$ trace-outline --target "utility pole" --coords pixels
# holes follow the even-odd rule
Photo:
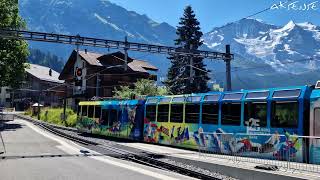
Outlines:
[[[40,120],[40,112],[41,114],[40,108],[40,104],[42,92],[42,90],[40,87],[40,91],[38,99],[38,120]],[[39,85],[40,85],[40,84],[39,83]]]
[[[66,82],[65,89],[64,102],[63,100],[64,104],[62,105],[64,105],[63,110],[63,119],[65,126],[66,124],[66,113],[67,99],[67,84]]]
[[[96,80],[96,97],[99,97],[100,95],[99,91],[100,89],[100,75],[101,74],[97,73]]]
[[[232,90],[231,81],[231,58],[230,49],[230,45],[226,45],[226,58],[224,60],[226,63],[226,89],[227,91],[231,91]]]
[[[12,98],[11,96],[12,102],[11,101],[12,105],[12,108],[16,108],[14,106],[14,102],[15,90],[16,89],[12,88]]]
[[[125,36],[125,45],[124,50],[125,56],[124,60],[125,60],[124,70],[127,71],[127,65],[128,59],[127,61],[128,57],[128,52],[127,52],[129,48],[128,49],[128,45],[127,36]]]

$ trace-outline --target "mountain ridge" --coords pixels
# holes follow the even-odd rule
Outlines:
[[[203,35],[204,44],[202,49],[224,52],[226,43],[231,45],[231,52],[235,54],[235,58],[232,62],[233,72],[232,78],[240,82],[245,81],[250,81],[254,78],[257,78],[254,87],[265,87],[269,85],[258,81],[270,81],[278,76],[285,77],[293,77],[298,80],[297,83],[308,83],[316,78],[309,74],[319,70],[319,62],[315,60],[320,53],[320,27],[309,22],[297,23],[292,21],[282,26],[273,25],[265,22],[254,19],[243,19],[236,22],[226,24],[220,27],[216,27]],[[133,11],[129,11],[124,8],[106,0],[87,1],[83,0],[20,0],[19,3],[22,17],[26,19],[29,30],[59,33],[85,36],[117,40],[123,40],[126,35],[129,41],[173,46],[176,38],[176,29],[165,22],[160,23],[151,19],[146,15],[142,15]],[[30,47],[48,51],[61,57],[66,60],[74,47],[58,44],[54,44],[35,42],[30,42]],[[134,52],[130,52],[129,56],[136,57],[143,56],[160,69],[159,76],[165,76],[170,63],[166,55],[153,55]],[[206,60],[207,66],[212,72],[211,78],[223,83],[225,73],[219,73],[225,66],[223,61],[214,61]],[[90,51],[96,51],[102,53],[106,53],[106,49],[86,47]],[[312,79],[305,81],[302,74],[308,74]],[[247,87],[244,83],[236,85],[237,89]],[[289,79],[287,85],[295,82]],[[277,85],[270,82],[269,84]]]

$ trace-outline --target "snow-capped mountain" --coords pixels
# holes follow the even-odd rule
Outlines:
[[[317,70],[319,66],[320,50],[320,28],[310,23],[294,23],[292,20],[282,27],[277,26],[264,23],[260,21],[252,19],[244,19],[232,24],[228,24],[222,27],[215,28],[210,32],[205,34],[203,38],[205,43],[209,48],[217,50],[223,50],[225,44],[231,44],[233,52],[240,55],[249,62],[266,64],[272,67],[276,72],[285,73],[299,74],[311,71]]]
[[[221,27],[217,27],[203,36],[204,44],[203,49],[209,49],[217,51],[224,52],[226,44],[231,44],[231,52],[235,54],[235,58],[232,62],[232,77],[235,89],[246,88],[256,88],[276,86],[301,85],[312,83],[319,79],[317,76],[320,71],[318,60],[320,56],[320,27],[309,23],[295,23],[291,21],[283,26],[277,26],[253,19],[244,19],[239,21],[227,24]],[[126,35],[129,41],[168,45],[173,45],[174,41],[176,37],[175,28],[164,22],[160,23],[156,22],[144,15],[139,14],[133,11],[129,11],[106,0],[19,0],[20,13],[26,21],[29,30],[68,34],[119,40],[123,40]],[[30,47],[52,52],[66,60],[74,46],[48,43],[30,42]],[[166,59],[166,55],[153,55],[130,52],[130,56],[148,60],[160,69],[159,76],[164,77],[171,62]],[[225,79],[224,61],[206,61],[208,65],[207,68],[213,71],[212,79],[222,83]],[[106,51],[106,49],[95,49],[91,48],[91,50],[98,51]]]
[[[108,39],[123,40],[126,35],[129,41],[141,42],[157,44],[172,44],[175,37],[175,28],[166,23],[158,23],[152,20],[145,15],[141,15],[133,11],[129,11],[121,7],[106,0],[26,0],[20,0],[19,3],[20,9],[20,13],[27,23],[28,29],[34,31],[40,31],[74,35],[79,34],[82,36],[96,37]],[[68,52],[58,47],[56,54],[64,56],[69,55],[70,51]]]

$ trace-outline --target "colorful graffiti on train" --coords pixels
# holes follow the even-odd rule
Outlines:
[[[121,137],[130,137],[134,139],[139,138],[140,134],[138,129],[137,131],[139,125],[137,124],[136,117],[137,106],[132,106],[134,107],[123,105],[121,106],[120,107],[120,112],[119,110],[120,115],[115,121],[107,122],[103,122],[106,121],[103,117],[97,118],[89,118],[86,116],[82,117],[78,119],[77,128],[85,132],[88,132],[96,134],[112,136]]]
[[[199,128],[198,133],[194,133],[194,138],[198,145],[202,149],[216,153],[237,155],[254,157],[254,156],[273,159],[282,160],[294,159],[298,161],[302,161],[302,140],[293,134],[292,135],[288,132],[285,132],[285,135],[280,135],[277,131],[270,135],[260,135],[240,134],[236,134],[228,133],[224,132],[220,127],[215,132],[211,133],[203,133],[201,128]]]
[[[192,137],[193,135],[193,131],[196,130],[197,126],[192,124],[169,123],[151,122],[146,119],[145,118],[144,135],[144,141],[148,142],[172,145],[189,148],[193,148],[193,149],[197,148],[197,144],[196,143]]]

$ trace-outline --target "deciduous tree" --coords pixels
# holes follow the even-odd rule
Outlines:
[[[18,87],[24,77],[25,73],[25,64],[27,61],[28,53],[29,55],[28,49],[28,45],[26,41],[22,40],[17,40],[0,38],[0,86],[5,86]],[[25,23],[19,15],[18,0],[0,0],[0,28],[17,29],[23,29],[26,27]]]

